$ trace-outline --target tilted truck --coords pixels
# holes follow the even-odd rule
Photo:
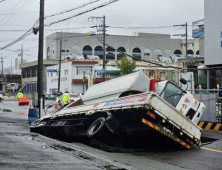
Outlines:
[[[150,79],[142,72],[138,72],[124,76],[92,86],[87,90],[82,99],[75,102],[69,105],[65,108],[56,112],[47,115],[30,125],[31,131],[40,133],[47,136],[60,139],[80,139],[89,140],[96,139],[110,146],[128,148],[147,147],[171,145],[178,146],[182,146],[188,149],[192,146],[201,146],[201,134],[202,130],[197,125],[205,109],[204,104],[198,101],[196,97],[190,93],[186,91],[169,81],[165,81],[156,83],[154,79]],[[186,84],[186,80],[181,80],[182,83]]]

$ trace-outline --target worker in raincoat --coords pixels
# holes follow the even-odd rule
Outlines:
[[[64,92],[66,93],[63,93],[61,100],[63,101],[64,106],[67,106],[69,103],[70,97],[68,93],[68,91]]]
[[[23,98],[23,93],[21,91],[17,94],[16,98],[18,98],[16,99]]]

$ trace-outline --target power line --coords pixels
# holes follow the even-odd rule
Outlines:
[[[50,26],[57,23],[62,22],[75,17],[79,16],[84,14],[95,10],[109,5],[115,2],[120,1],[118,0],[109,0],[111,1],[102,4],[98,6],[92,8],[88,10],[86,10],[77,14],[71,16],[66,18],[55,21],[47,25],[44,26]],[[39,21],[39,19],[37,19],[37,20],[33,26],[33,27],[29,29],[29,30],[16,40],[5,46],[0,48],[0,50],[2,50],[11,46],[20,41],[32,33],[31,30],[32,32],[32,30]]]
[[[165,26],[151,27],[122,27],[112,26],[108,26],[109,28],[118,29],[151,29],[164,28],[172,28],[175,26]]]
[[[14,18],[14,15],[26,4],[28,0],[26,0],[22,5],[16,12],[16,13],[15,13],[2,25],[0,27],[4,26],[13,16]]]
[[[22,0],[20,0],[11,10],[0,22],[1,23],[13,10],[20,4]]]
[[[16,13],[8,14],[0,13],[0,15],[12,15],[16,14],[17,15],[22,14],[20,15],[25,14],[39,13],[37,11],[35,12],[28,12]]]
[[[109,5],[118,1],[120,0],[111,0],[108,2],[106,2],[100,5],[84,11],[80,12],[77,14],[70,16],[66,18],[61,19],[50,23],[44,26],[48,26],[49,27],[54,24],[65,21],[70,19],[84,14],[95,10]]]
[[[82,8],[86,6],[94,3],[99,1],[101,0],[94,0],[89,2],[76,7],[66,10],[62,12],[60,12],[50,15],[44,17],[45,19],[51,17],[59,15],[70,12],[74,10]]]

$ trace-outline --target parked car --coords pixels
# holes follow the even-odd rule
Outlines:
[[[45,96],[45,99],[52,100],[56,98],[56,96],[51,94],[49,94]]]
[[[49,94],[46,94],[45,97],[46,101],[48,98]]]

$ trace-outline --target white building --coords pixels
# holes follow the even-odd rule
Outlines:
[[[205,5],[204,3],[205,9],[204,13],[205,17],[205,65],[215,65],[222,64],[222,21],[222,1],[220,0],[205,0]]]
[[[98,65],[98,61],[72,61],[65,63],[61,64],[61,72],[60,87],[60,91],[62,92],[69,91],[74,91],[76,94],[87,90],[88,88],[88,75],[93,75],[94,77],[95,69],[94,65]],[[58,75],[59,65],[57,65],[53,66],[47,67],[47,94],[57,93],[58,89]],[[103,80],[98,78],[96,82],[100,82]],[[85,79],[83,78],[84,74],[84,70],[85,72]]]
[[[222,65],[222,14],[222,0],[205,0],[204,2],[205,10],[204,8],[205,26],[205,35],[204,39],[205,43],[205,65],[208,67],[221,67]],[[222,85],[222,78],[221,80],[222,74],[222,69],[215,69],[211,70],[208,70],[207,74],[208,80],[207,84],[208,88],[216,88],[218,83],[221,87]]]

